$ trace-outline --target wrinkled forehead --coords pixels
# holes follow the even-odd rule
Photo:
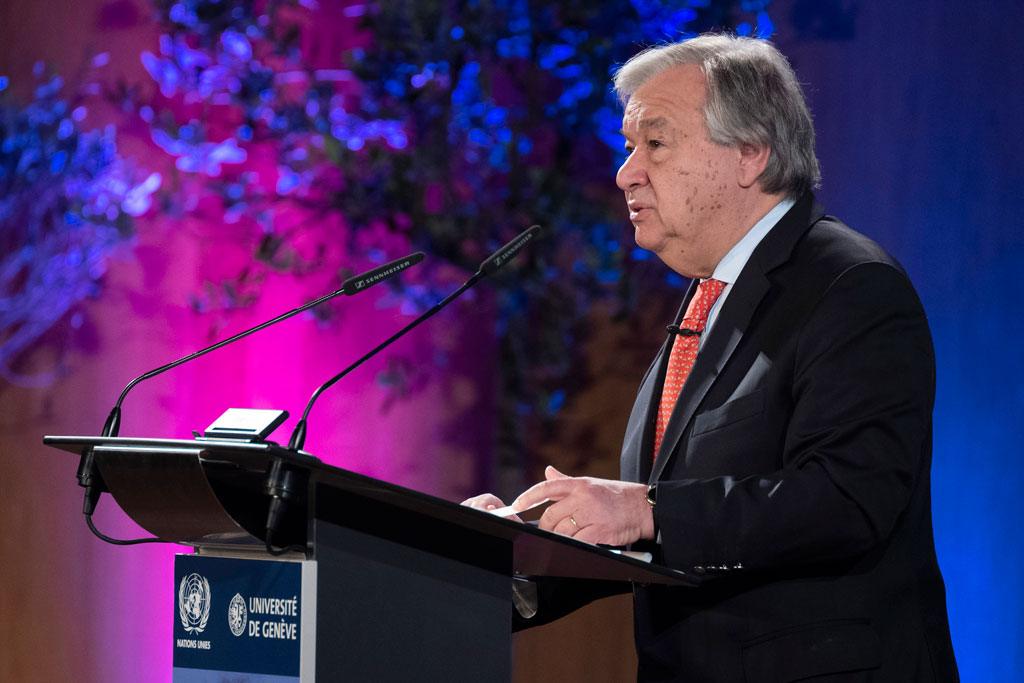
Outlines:
[[[652,131],[660,131],[670,129],[674,122],[670,111],[660,112],[655,108],[646,107],[638,103],[635,107],[627,106],[622,119],[622,132],[626,135],[637,133],[641,134]]]
[[[637,99],[630,100],[624,112],[622,122],[622,133],[628,137],[634,135],[641,136],[660,133],[675,132],[687,132],[705,129],[705,120],[702,108],[698,103],[681,101],[654,102]]]
[[[706,81],[699,67],[692,65],[680,65],[666,70],[643,83],[628,99],[623,116],[623,130],[642,130],[679,124],[685,125],[704,120],[703,108],[706,101]]]

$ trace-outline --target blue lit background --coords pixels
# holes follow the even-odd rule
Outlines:
[[[828,209],[896,254],[915,282],[930,318],[938,365],[933,472],[933,513],[938,554],[946,582],[952,635],[963,680],[1011,682],[1024,679],[1024,600],[1022,595],[1024,452],[1024,363],[1022,357],[1024,282],[1024,237],[1017,202],[1024,179],[1024,135],[1020,129],[1024,56],[1018,28],[1024,16],[1020,3],[1001,2],[793,3],[791,16],[775,11],[779,44],[790,56],[807,87],[816,119],[824,178],[820,197]]]

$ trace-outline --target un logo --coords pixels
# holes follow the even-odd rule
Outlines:
[[[200,633],[205,629],[209,617],[211,598],[210,584],[206,578],[196,573],[191,573],[182,579],[179,589],[178,599],[179,613],[184,630],[189,633]]]
[[[235,636],[240,636],[244,633],[247,622],[247,609],[244,600],[241,595],[236,593],[230,602],[228,609],[228,622],[231,633]]]

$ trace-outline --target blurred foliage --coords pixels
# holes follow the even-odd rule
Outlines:
[[[276,239],[261,238],[254,253],[269,263],[268,246],[286,248],[290,239],[274,226],[283,203],[343,214],[346,228],[338,236],[377,262],[402,255],[384,250],[388,233],[470,273],[490,252],[535,222],[545,227],[545,238],[501,272],[499,332],[502,338],[506,396],[523,412],[556,410],[573,375],[574,344],[593,302],[612,298],[626,311],[634,304],[632,264],[650,257],[631,245],[622,200],[612,182],[621,157],[620,109],[610,90],[610,74],[642,46],[714,27],[770,35],[767,2],[694,0],[671,2],[592,3],[575,0],[547,3],[514,0],[362,3],[336,0],[286,0],[254,3],[237,0],[158,0],[154,3],[167,29],[157,54],[142,57],[166,99],[164,111],[143,110],[153,125],[154,141],[175,157],[180,171],[206,175],[221,196],[230,222],[248,216]],[[221,164],[244,163],[246,149],[267,140],[276,143],[277,181],[271,192],[236,177],[222,178]],[[205,118],[180,119],[197,102],[207,114],[218,106],[234,106],[241,114],[237,127],[219,137]],[[403,292],[422,309],[444,294],[451,284],[438,281]],[[179,114],[166,104],[176,100]]]
[[[300,274],[331,267],[339,280],[358,268],[422,249],[432,256],[412,286],[393,279],[391,300],[410,312],[424,309],[452,289],[452,266],[469,275],[488,254],[533,223],[544,226],[544,237],[497,275],[503,392],[513,414],[552,414],[576,381],[574,347],[595,302],[611,300],[623,313],[635,308],[637,265],[651,256],[633,246],[624,206],[612,176],[622,157],[619,106],[609,88],[614,69],[645,45],[717,27],[770,36],[769,0],[632,0],[628,3],[504,0],[354,2],[350,0],[153,0],[155,21],[164,29],[156,50],[140,55],[156,89],[122,88],[122,111],[146,123],[153,143],[174,161],[169,178],[151,175],[144,180],[114,150],[114,130],[81,134],[72,106],[58,98],[59,78],[37,89],[36,102],[24,111],[4,104],[2,170],[4,242],[4,359],[25,348],[76,300],[96,291],[108,253],[132,231],[131,217],[145,211],[158,185],[161,216],[196,219],[252,236],[252,261],[232,282],[210,283],[192,301],[197,312],[251,306],[269,269]],[[302,249],[309,232],[319,230],[322,242],[344,243],[343,263],[324,261],[324,250]],[[670,272],[662,282],[666,291],[682,283]],[[42,318],[27,311],[49,309]]]
[[[114,126],[85,131],[81,125],[88,113],[82,89],[65,98],[62,77],[48,75],[42,62],[35,66],[36,83],[31,103],[22,107],[11,96],[7,77],[0,78],[0,375],[9,382],[30,387],[49,384],[61,367],[59,361],[43,370],[22,368],[22,360],[57,322],[69,316],[68,323],[79,327],[83,319],[77,307],[83,300],[98,295],[110,255],[120,245],[129,241],[134,233],[135,218],[150,209],[153,193],[161,186],[160,174],[146,174],[118,154]],[[84,78],[91,79],[94,71],[106,64],[106,55],[100,54],[88,65]]]

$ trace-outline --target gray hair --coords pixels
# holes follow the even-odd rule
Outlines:
[[[707,80],[707,97],[703,110],[709,141],[720,145],[734,147],[744,144],[767,145],[771,151],[766,168],[758,179],[762,190],[769,194],[783,193],[794,198],[820,184],[820,171],[815,152],[815,138],[812,120],[799,83],[787,59],[768,41],[724,34],[707,34],[677,43],[649,48],[627,61],[613,77],[614,89],[623,105],[644,82],[677,65],[697,64]]]

